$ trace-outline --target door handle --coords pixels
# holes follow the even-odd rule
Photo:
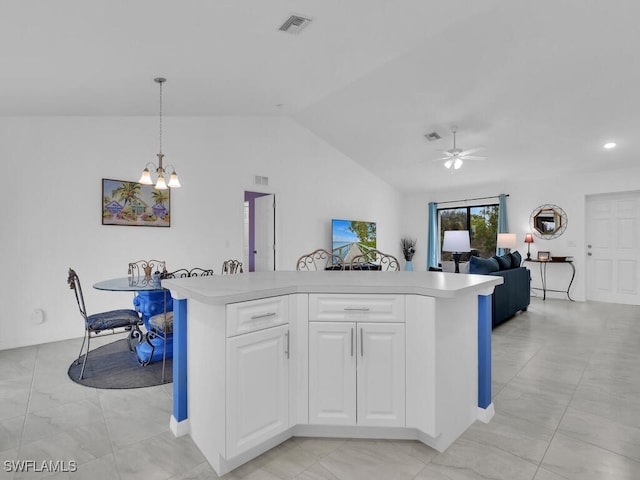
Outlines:
[[[351,328],[350,342],[351,352],[351,357],[355,356],[354,355],[354,328]]]
[[[361,328],[360,331],[360,340],[361,346],[360,344],[361,357],[363,357],[364,351],[363,334],[363,328]]]
[[[286,336],[285,353],[288,360],[290,357],[290,333],[288,330],[285,335]]]

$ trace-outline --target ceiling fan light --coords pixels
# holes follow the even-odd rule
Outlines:
[[[463,165],[463,161],[459,158],[456,158],[453,164],[455,170],[459,169]]]

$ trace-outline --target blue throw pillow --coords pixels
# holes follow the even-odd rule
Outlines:
[[[500,271],[505,270],[507,270],[511,268],[511,259],[510,254],[506,254],[504,255],[491,257],[493,258],[498,262]]]
[[[481,257],[471,256],[469,262],[469,274],[486,274],[499,271],[499,264],[494,258],[490,258],[486,259]]]
[[[515,268],[519,267],[522,263],[522,259],[521,254],[517,251],[515,251],[510,253],[511,259],[511,268]]]

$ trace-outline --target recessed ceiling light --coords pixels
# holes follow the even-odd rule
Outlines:
[[[603,145],[605,146],[602,146],[606,149],[612,149],[616,147],[616,143],[614,142],[609,142]]]

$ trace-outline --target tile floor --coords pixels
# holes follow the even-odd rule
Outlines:
[[[223,477],[228,479],[365,480],[456,480],[460,479],[549,480],[575,479],[620,480],[640,478],[640,307],[533,299],[529,310],[493,331],[493,393],[496,415],[488,425],[477,422],[443,454],[416,442],[294,438]],[[67,378],[66,369],[79,348],[79,339],[36,346],[0,351],[0,479],[40,478],[180,480],[218,478],[188,436],[175,439],[167,427],[171,409],[171,386],[129,390],[98,390],[79,386]],[[74,460],[79,467],[76,473],[8,473],[5,462],[15,460]]]

